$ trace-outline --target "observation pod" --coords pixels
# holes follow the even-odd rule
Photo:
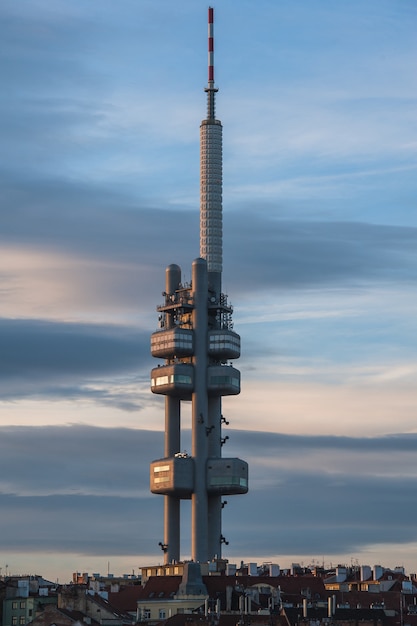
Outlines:
[[[173,457],[160,459],[152,462],[150,466],[150,492],[157,494],[170,495],[186,499],[190,498],[194,487],[194,462],[192,458],[185,454],[179,453]]]
[[[184,400],[190,400],[194,387],[194,370],[193,365],[182,362],[164,365],[151,369],[151,391],[156,394],[166,395],[180,398]]]
[[[240,371],[230,365],[215,365],[208,368],[208,377],[207,390],[210,396],[219,396],[238,395],[240,392]]]
[[[210,495],[231,495],[244,494],[248,492],[248,464],[244,461],[238,458],[219,458],[217,459],[209,459],[207,466],[207,490]]]
[[[194,365],[180,362],[160,366],[152,369],[151,374],[151,389],[153,393],[163,395],[181,398],[183,400],[190,400],[194,389]],[[210,396],[221,396],[238,395],[240,392],[240,371],[230,365],[220,365],[209,366],[207,370],[207,391]]]
[[[193,339],[193,331],[190,329],[181,328],[177,327],[166,330],[155,331],[151,336],[151,356],[159,358],[168,358],[192,356],[194,348]]]
[[[210,330],[208,334],[208,353],[210,357],[214,357],[220,360],[235,359],[240,357],[241,344],[239,335],[235,332],[228,329],[217,329],[215,330]]]

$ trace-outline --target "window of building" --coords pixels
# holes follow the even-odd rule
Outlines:
[[[149,609],[144,609],[143,612],[143,616],[145,620],[151,618],[151,610]]]
[[[26,605],[25,601],[21,601],[20,604],[20,609],[25,609]]]
[[[164,609],[159,609],[159,619],[166,619],[166,610]]]
[[[18,608],[18,604],[17,601],[13,601],[12,604],[12,609],[16,609]]]
[[[24,626],[26,623],[26,621],[25,616],[20,616],[19,623],[20,626]]]
[[[17,616],[13,616],[12,619],[12,626],[17,626]]]

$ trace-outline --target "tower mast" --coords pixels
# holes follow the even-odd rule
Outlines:
[[[222,414],[222,396],[240,394],[240,372],[229,363],[240,356],[240,336],[233,331],[232,316],[233,311],[221,289],[222,265],[222,125],[215,117],[215,102],[214,65],[213,8],[208,9],[208,60],[207,117],[200,124],[200,258],[194,260],[192,266],[192,282],[188,285],[181,283],[181,269],[175,264],[167,268],[163,305],[158,306],[160,327],[151,337],[151,356],[165,359],[164,365],[151,369],[151,391],[165,396],[165,445],[164,458],[151,462],[150,483],[152,493],[164,495],[164,541],[159,543],[164,552],[165,564],[180,560],[180,499],[191,499],[191,557],[196,563],[221,558],[222,544],[227,543],[222,533],[222,496],[247,493],[248,489],[248,464],[238,458],[222,458],[222,446],[229,437],[222,437],[222,424],[228,424]],[[192,401],[192,446],[191,455],[180,452],[181,418],[181,401]]]
[[[218,295],[221,291],[222,255],[222,125],[215,117],[215,96],[218,90],[215,86],[214,77],[214,10],[210,7],[208,11],[208,83],[205,89],[207,96],[207,118],[201,122],[200,131],[200,256],[206,259],[209,276],[209,283]]]

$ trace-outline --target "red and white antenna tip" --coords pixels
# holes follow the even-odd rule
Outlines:
[[[209,84],[214,85],[214,33],[213,29],[214,19],[214,9],[211,7],[209,7],[208,12],[208,80]]]

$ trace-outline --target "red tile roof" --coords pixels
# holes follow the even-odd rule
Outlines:
[[[120,611],[125,612],[136,612],[137,606],[137,600],[140,598],[144,588],[140,585],[132,585],[121,588],[119,592],[108,592],[108,600],[110,604]]]

